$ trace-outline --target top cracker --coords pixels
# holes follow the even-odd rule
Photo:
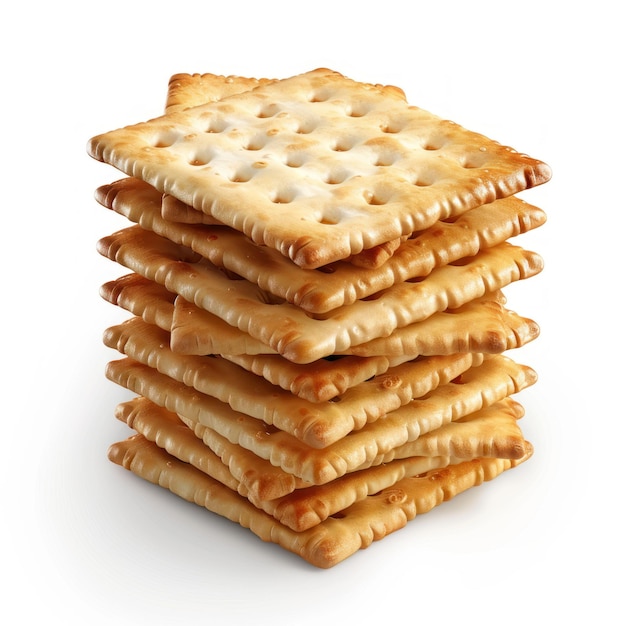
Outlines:
[[[255,243],[274,247],[301,267],[316,268],[426,228],[439,220],[457,216],[469,209],[548,181],[552,172],[546,164],[408,104],[400,88],[356,82],[328,69],[320,69],[264,84],[253,89],[196,107],[173,111],[161,117],[96,136],[87,144],[90,155],[144,181],[249,236]]]

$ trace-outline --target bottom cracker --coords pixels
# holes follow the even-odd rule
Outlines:
[[[350,506],[338,514],[303,532],[296,532],[281,524],[268,514],[258,509],[242,496],[190,465],[182,462],[139,435],[135,435],[125,440],[114,444],[109,449],[109,459],[144,479],[167,489],[186,500],[195,503],[244,527],[248,528],[263,541],[275,543],[319,568],[330,568],[362,549],[403,527],[411,520],[470,488],[492,479],[524,461],[527,457],[516,461],[501,459],[476,459],[400,480],[396,484]]]
[[[245,497],[256,506],[295,531],[303,531],[340,512],[357,501],[391,486],[401,479],[476,458],[485,457],[516,459],[527,457],[532,449],[531,444],[525,440],[516,422],[523,412],[522,406],[509,398],[422,436],[395,460],[352,472],[324,485],[317,486],[304,483],[246,450],[221,438],[213,431],[211,448],[174,414],[142,397],[138,397],[129,402],[121,403],[116,409],[115,415],[138,433],[181,461],[188,463]]]

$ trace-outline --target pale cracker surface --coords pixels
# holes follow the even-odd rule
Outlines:
[[[197,74],[178,74],[171,77],[168,87],[166,113],[201,105],[210,102],[215,102],[223,98],[252,89],[273,81],[269,79],[260,79],[236,76],[226,76],[207,73]],[[195,224],[220,224],[218,220],[179,201],[171,195],[163,194],[162,216],[169,220]],[[401,243],[399,238],[352,256],[349,261],[356,266],[369,267],[377,267],[390,257]],[[378,88],[392,92],[394,97],[404,95],[398,87],[377,85]]]
[[[400,92],[360,83],[329,70],[321,69],[273,82],[224,99],[109,132],[90,139],[88,150],[91,156],[147,183],[245,234],[256,243],[275,248],[302,267],[318,267],[427,228],[438,221],[547,181],[551,174],[546,164],[408,104]]]

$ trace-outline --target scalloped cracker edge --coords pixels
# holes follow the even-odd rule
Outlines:
[[[406,103],[403,92],[357,82],[330,70],[320,69],[259,86],[216,102],[170,113],[159,118],[94,136],[88,143],[88,154],[126,173],[246,234],[253,241],[276,249],[302,267],[319,267],[428,228],[439,220],[457,216],[468,210],[548,181],[552,173],[546,164]]]
[[[521,462],[502,459],[476,459],[400,480],[393,485],[348,507],[336,515],[305,531],[297,532],[280,523],[270,515],[260,510],[238,493],[190,465],[182,462],[137,434],[127,440],[112,445],[109,450],[109,459],[145,480],[169,490],[174,494],[249,529],[263,541],[274,543],[295,554],[314,566],[326,569],[336,565],[355,553],[405,526],[408,522],[469,489],[493,479]]]

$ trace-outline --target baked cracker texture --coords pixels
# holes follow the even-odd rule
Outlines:
[[[257,78],[207,73],[179,73],[169,78],[163,116],[99,134],[88,141],[88,154],[117,171],[116,179],[95,189],[97,204],[126,218],[128,226],[99,238],[96,251],[124,270],[100,287],[101,298],[127,313],[125,320],[103,330],[103,343],[116,354],[106,366],[106,377],[135,396],[113,407],[113,416],[128,426],[128,437],[109,446],[108,459],[138,477],[247,528],[265,542],[274,543],[319,568],[331,568],[441,504],[526,462],[535,450],[522,431],[524,408],[515,395],[538,382],[534,368],[516,361],[514,351],[539,337],[539,324],[507,307],[506,286],[535,276],[543,270],[542,256],[521,246],[524,234],[545,224],[546,212],[515,195],[550,180],[547,164],[412,105],[401,87],[353,80],[335,71],[322,68],[289,77]]]
[[[315,268],[425,229],[439,220],[458,216],[467,210],[546,182],[551,172],[544,163],[411,105],[394,91],[352,80],[334,71],[320,69],[272,82],[238,94],[99,135],[89,141],[89,154],[129,175],[141,178],[158,189],[246,234],[253,242],[273,247],[302,267]]]

